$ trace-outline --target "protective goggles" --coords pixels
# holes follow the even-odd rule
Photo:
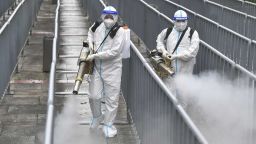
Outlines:
[[[118,12],[116,11],[109,11],[103,10],[102,13],[103,14],[109,15],[107,14],[114,15],[118,15]]]

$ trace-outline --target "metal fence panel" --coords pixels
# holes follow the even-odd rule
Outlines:
[[[223,11],[223,13],[221,23],[222,25],[226,26],[231,29],[243,35],[245,35],[245,24],[247,20],[246,14],[242,13],[235,12],[229,9],[224,8]]]
[[[135,0],[130,0],[128,1],[121,1],[121,3],[120,5],[124,4],[127,5],[126,9],[125,9],[123,14],[122,17],[127,24],[128,22],[129,27],[134,30],[139,37],[143,39],[145,36],[145,27],[144,22],[146,18],[145,17],[145,11],[146,11],[145,7],[142,6],[139,1]],[[135,10],[131,10],[131,8],[133,9]],[[129,11],[129,13],[126,12]]]
[[[245,0],[210,0],[215,2],[231,8],[234,9],[238,10],[242,12],[244,12],[250,15],[256,16],[256,4],[251,2],[249,2]]]
[[[253,39],[255,38],[252,34],[248,33],[248,29],[251,30],[255,29],[256,21],[256,17],[252,16],[253,15],[248,15],[243,11],[238,11],[238,9],[232,9],[229,7],[228,7],[221,5],[215,3],[210,1],[206,1],[205,4],[209,3],[210,7],[217,6],[221,8],[222,6],[223,10],[223,15],[220,15],[221,21],[217,21],[224,26],[225,26],[232,30],[250,38]],[[206,13],[202,15],[204,15],[208,17],[207,13]],[[248,23],[252,23],[250,25],[246,24]]]
[[[201,39],[205,41],[209,44],[215,47],[216,47],[219,42],[218,35],[219,35],[218,28],[218,24],[216,23],[211,22],[206,18],[198,16],[196,18],[196,25],[195,29],[198,31],[200,38]],[[222,39],[221,41],[223,41]]]
[[[254,40],[256,40],[256,19],[253,17],[248,16],[247,18],[246,29],[246,36]]]
[[[0,17],[13,5],[16,0],[0,0]]]
[[[11,68],[13,68],[13,66],[8,64],[10,64],[10,53],[8,49],[6,48],[9,48],[8,34],[5,33],[7,32],[3,32],[0,36],[0,42],[1,46],[0,51],[1,56],[0,57],[0,66],[2,67],[0,71],[1,74],[0,75],[1,80],[0,83],[0,87],[1,97],[6,87],[8,82],[9,82],[9,77],[5,77],[8,76],[9,76],[11,72],[10,71]]]
[[[129,94],[129,88],[128,90],[129,86],[129,70],[130,72],[129,68],[130,69],[129,67],[130,59],[123,59],[122,62],[123,65],[122,74],[121,86],[122,92],[126,102],[127,102]]]
[[[249,2],[245,1],[243,4],[244,12],[245,12],[250,15],[256,16],[256,4],[254,3]]]
[[[102,11],[104,7],[99,3],[99,1],[90,0],[88,1],[87,2],[88,6],[90,6],[92,7],[88,9],[88,14],[89,16],[93,15],[94,16],[89,18],[89,19],[91,23],[95,22],[95,21],[99,20],[99,19],[101,15],[101,11]]]
[[[232,65],[224,60],[224,59],[217,55],[210,49],[209,50],[208,46],[202,43],[200,43],[200,46],[198,54],[196,58],[196,64],[194,69],[194,73],[197,74],[207,71],[213,71],[217,72],[222,75],[227,77],[234,78],[232,74]]]
[[[155,1],[154,4],[156,4],[158,6],[158,10],[165,14],[167,16],[171,18],[172,18],[175,12],[180,9],[178,6],[171,3],[167,3],[163,0],[157,0],[157,4]]]
[[[232,34],[231,32],[227,31],[222,27],[219,27],[219,37],[218,35],[219,41],[219,45],[217,46],[219,51],[237,63],[242,65],[243,67],[248,68],[248,46],[250,43],[251,42],[247,39],[242,38],[237,35]]]
[[[252,67],[252,71],[255,75],[256,73],[256,41],[253,41],[251,47],[250,46],[249,57],[250,61],[249,62],[250,67]]]
[[[147,8],[145,10],[145,19],[144,23],[146,23],[146,25],[144,25],[144,41],[148,42],[147,43],[147,47],[152,50],[156,48],[156,40],[159,33],[160,33],[163,28],[160,28],[160,23],[161,23],[159,15],[151,10]]]
[[[29,31],[32,25],[33,20],[35,16],[31,11],[31,9],[34,9],[35,5],[34,6],[33,0],[26,0],[21,2],[20,6],[17,10],[17,11],[13,13],[13,16],[9,23],[4,27],[0,28],[1,33],[0,34],[0,44],[1,46],[0,51],[0,55],[1,59],[0,66],[3,69],[0,69],[0,76],[1,74],[0,81],[0,92],[2,96],[8,84],[11,75],[16,65],[18,56],[26,41],[29,33]],[[41,3],[41,0],[38,0],[37,3]],[[39,10],[38,8],[37,11]]]
[[[243,11],[242,6],[242,2],[238,0],[210,0],[215,2],[221,4],[228,7],[241,11]]]
[[[204,14],[209,18],[212,20],[217,21],[215,22],[221,23],[222,19],[223,15],[222,17],[223,12],[223,8],[216,5],[211,4],[209,3],[205,3],[206,10],[207,8],[208,10],[207,14]]]
[[[198,13],[202,14],[206,12],[207,12],[207,10],[204,6],[203,8],[204,2],[203,0],[179,0],[181,5],[192,10],[197,12]]]

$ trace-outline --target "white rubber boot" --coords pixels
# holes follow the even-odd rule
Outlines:
[[[111,125],[104,125],[103,127],[103,131],[105,135],[105,137],[109,137],[109,138],[113,137],[117,135],[117,128],[116,130],[115,126]]]
[[[104,119],[104,115],[99,116],[101,117],[96,118],[92,118],[92,120],[90,124],[90,128],[93,129],[99,128],[98,127],[100,124]]]

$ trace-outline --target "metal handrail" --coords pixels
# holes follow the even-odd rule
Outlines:
[[[251,5],[256,7],[256,3],[251,2],[249,1],[243,0],[243,2]]]
[[[204,0],[204,2],[206,2],[216,6],[220,7],[224,9],[226,9],[235,13],[238,13],[245,16],[248,15],[247,13],[239,11],[234,9],[220,4],[212,1],[210,0]]]
[[[45,135],[44,144],[52,144],[53,142],[53,134],[54,116],[54,104],[55,86],[55,77],[56,69],[57,51],[57,46],[59,27],[59,16],[60,0],[58,0],[57,4],[55,20],[55,30],[53,42],[52,56],[52,60],[50,73],[49,84],[48,101],[47,106],[48,104],[47,116],[46,127],[45,131]]]
[[[103,6],[105,9],[106,5],[103,1],[104,0],[100,0],[100,2]]]
[[[212,1],[208,0],[203,0],[206,2],[220,7],[224,9],[226,9],[235,13],[236,13],[246,16],[244,17],[249,17],[253,19],[256,19],[256,16],[251,15],[246,13],[247,12],[242,12],[229,7],[222,5]],[[245,1],[244,3],[249,3]],[[255,5],[256,7],[256,4],[254,4]]]

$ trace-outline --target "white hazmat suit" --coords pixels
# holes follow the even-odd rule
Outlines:
[[[100,123],[104,118],[104,124],[103,131],[107,137],[112,137],[116,135],[117,131],[113,124],[117,111],[120,92],[121,79],[122,69],[122,59],[121,55],[122,47],[124,36],[124,30],[121,26],[116,33],[116,34],[112,39],[109,35],[101,46],[100,45],[110,30],[113,25],[117,22],[117,14],[116,10],[112,7],[108,5],[103,11],[102,17],[103,21],[98,27],[94,33],[92,30],[92,26],[89,30],[88,35],[88,41],[91,49],[98,50],[96,54],[92,54],[88,56],[89,61],[94,59],[95,63],[93,74],[90,78],[89,87],[89,99],[91,110],[93,115],[93,119],[91,125],[92,129],[98,127]],[[105,100],[106,108],[104,115],[102,114],[101,109],[101,99],[104,95]],[[104,19],[104,16],[108,14],[116,18],[112,19]]]
[[[174,15],[174,21],[175,19],[174,27],[171,32],[166,41],[164,40],[167,32],[167,28],[162,31],[158,36],[156,41],[157,43],[157,49],[161,52],[163,52],[163,56],[170,55],[172,60],[172,66],[173,66],[175,70],[175,74],[183,73],[192,74],[193,70],[193,68],[196,62],[195,58],[198,52],[199,48],[199,44],[200,40],[197,31],[194,31],[194,32],[191,38],[189,38],[191,29],[189,26],[187,29],[184,36],[181,41],[177,49],[173,54],[173,52],[178,41],[183,32],[187,26],[187,13],[182,10],[178,10]],[[164,82],[174,95],[175,94],[176,94],[175,90],[175,86],[174,82],[173,77],[170,77],[163,79]]]

